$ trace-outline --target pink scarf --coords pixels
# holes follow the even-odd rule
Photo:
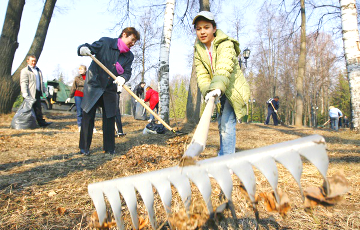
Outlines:
[[[120,37],[118,40],[118,41],[117,45],[120,52],[121,53],[125,53],[131,50],[127,47],[127,46],[121,39]],[[116,68],[117,71],[119,75],[120,73],[120,75],[124,73],[124,69],[123,68],[120,64],[120,63],[116,62],[118,63],[115,64]]]

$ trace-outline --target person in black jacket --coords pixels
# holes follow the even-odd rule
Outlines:
[[[275,126],[277,126],[279,122],[277,116],[277,111],[279,107],[279,97],[277,96],[273,97],[275,98],[271,98],[267,101],[268,107],[268,115],[266,120],[264,124],[267,125],[268,125],[270,120],[270,116],[272,116],[273,120]]]
[[[130,79],[132,70],[131,66],[135,55],[129,50],[141,36],[136,29],[132,27],[128,27],[123,30],[118,38],[112,38],[104,37],[97,41],[91,44],[86,43],[78,47],[78,56],[87,56],[91,54],[95,55],[98,60],[114,74],[118,76],[115,81],[96,63],[92,61],[88,70],[84,86],[84,94],[81,106],[83,110],[83,118],[81,126],[79,146],[81,154],[88,155],[92,139],[96,108],[102,106],[103,128],[103,149],[106,153],[115,154],[115,135],[114,137],[116,109],[118,104],[117,95],[117,87],[122,87],[124,83]]]

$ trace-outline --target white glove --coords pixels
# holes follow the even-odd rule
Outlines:
[[[221,91],[220,89],[217,89],[213,90],[206,94],[205,99],[206,104],[210,98],[213,97],[219,97],[221,95]]]
[[[115,78],[117,79],[113,82],[116,84],[120,87],[122,87],[124,85],[125,81],[125,79],[123,77],[119,76]]]
[[[120,93],[122,92],[122,86],[117,85],[117,92]]]
[[[85,46],[84,46],[80,48],[80,55],[85,56],[90,56],[91,54],[91,52],[89,48]]]
[[[275,111],[276,114],[277,112],[277,110],[273,110]]]
[[[71,99],[72,98],[67,98],[65,101],[65,103],[69,103]]]

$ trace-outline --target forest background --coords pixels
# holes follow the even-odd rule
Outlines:
[[[240,49],[250,48],[251,54],[246,66],[242,65],[243,72],[251,86],[251,99],[248,104],[248,115],[243,120],[254,122],[263,122],[266,115],[266,102],[269,97],[279,96],[281,101],[280,116],[288,124],[294,124],[295,101],[296,91],[295,87],[298,68],[300,38],[298,6],[291,1],[246,1],[242,2],[226,1],[211,1],[211,10],[216,16],[219,28],[240,41]],[[133,86],[143,80],[156,89],[158,81],[158,66],[161,31],[165,1],[71,1],[57,1],[45,43],[38,65],[44,73],[46,80],[59,79],[70,85],[80,64],[89,65],[91,58],[76,56],[76,46],[86,42],[90,43],[97,40],[102,36],[117,37],[124,26],[134,26],[140,30],[143,39],[133,48],[136,58],[133,67],[133,76],[128,85]],[[319,7],[323,3],[318,1],[316,6],[307,1],[307,50],[306,73],[304,81],[304,106],[303,125],[316,126],[326,121],[328,116],[327,112],[330,105],[336,106],[347,116],[351,114],[349,85],[346,73],[341,32],[341,23],[338,2],[323,1],[331,8]],[[186,114],[186,107],[192,64],[192,46],[195,39],[195,34],[190,21],[198,10],[197,1],[192,1],[194,5],[187,6],[187,1],[176,1],[174,24],[170,54],[170,117],[184,118]],[[13,63],[13,71],[18,67],[28,50],[41,14],[43,3],[29,0],[24,8],[19,37],[19,45]],[[130,97],[124,92],[121,103],[122,114],[131,114]],[[0,1],[0,15],[5,15],[7,1]],[[19,96],[15,106],[23,99]]]

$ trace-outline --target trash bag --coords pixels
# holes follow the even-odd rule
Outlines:
[[[147,120],[148,118],[147,113],[146,115],[146,110],[140,103],[136,102],[133,103],[135,103],[134,108],[135,106],[134,113],[134,118],[137,120]]]
[[[11,128],[16,129],[32,129],[37,128],[37,124],[36,117],[35,113],[32,107],[36,100],[31,98],[27,98],[29,99],[24,99],[23,103],[20,106],[18,110],[12,120],[11,124]]]
[[[159,124],[157,124],[154,121],[150,122],[150,123],[146,125],[145,129],[143,130],[143,134],[164,134],[166,130],[164,126],[165,125]]]

